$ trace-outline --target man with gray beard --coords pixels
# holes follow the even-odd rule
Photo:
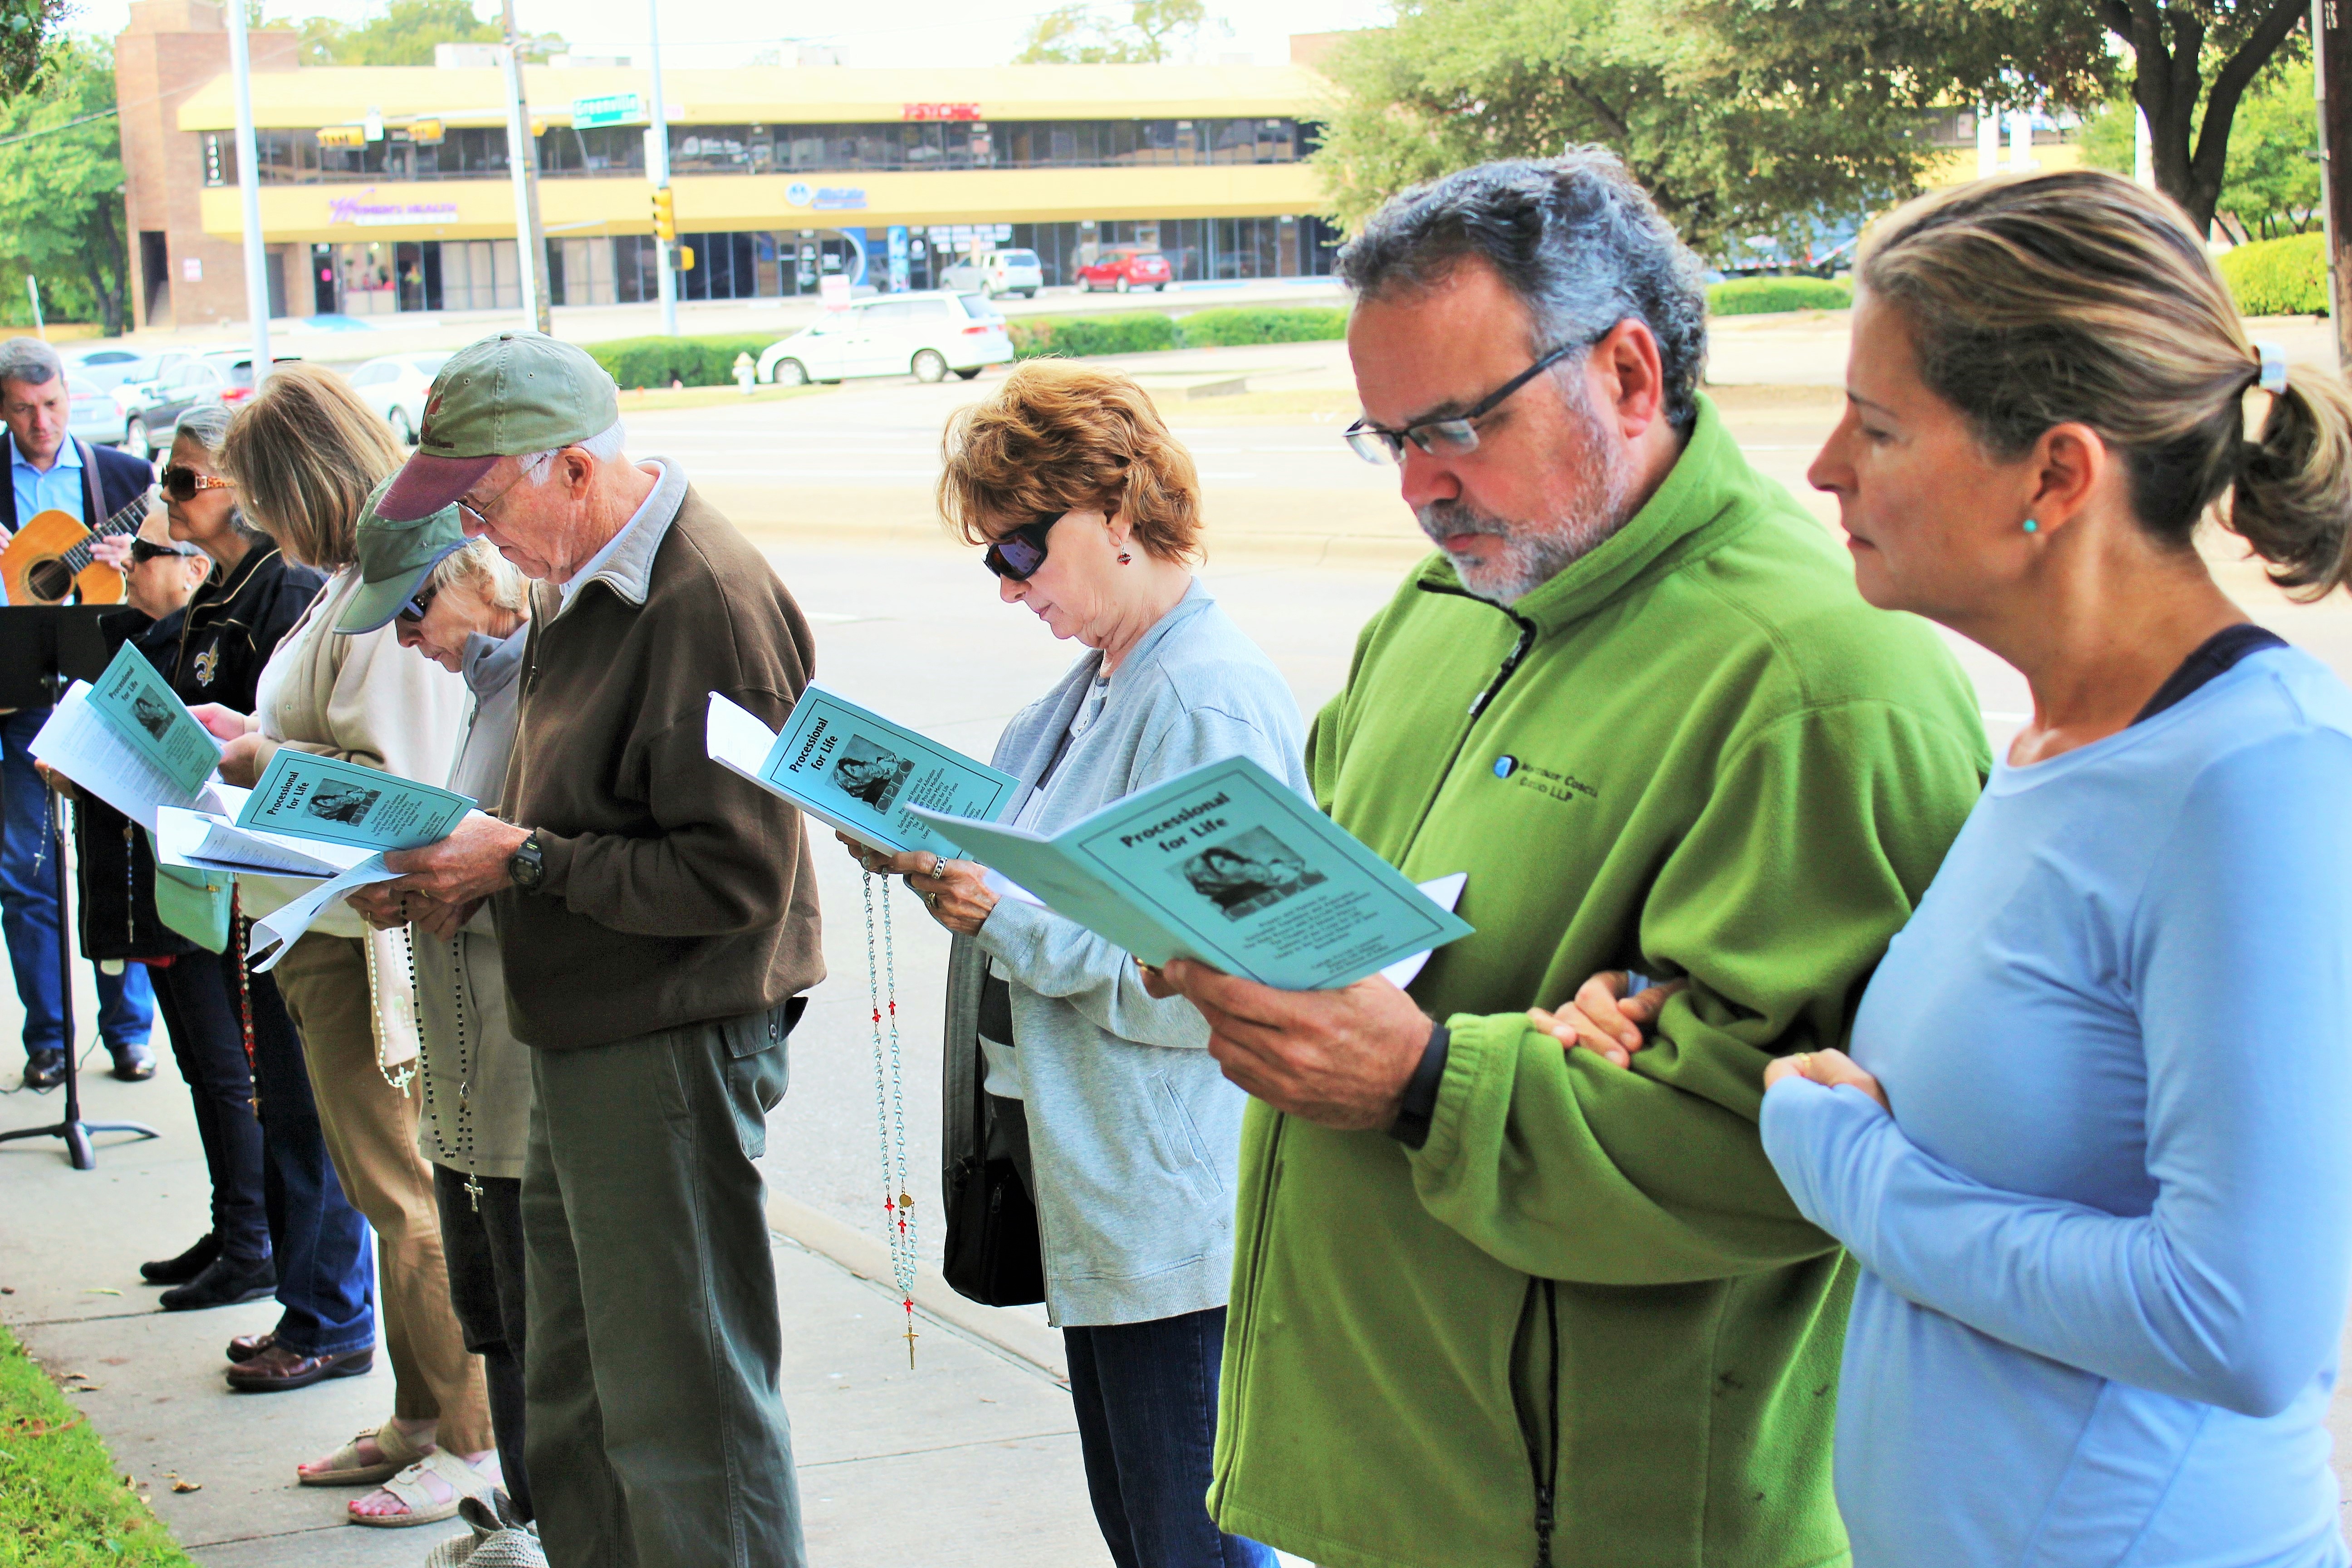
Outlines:
[[[1377,977],[1341,990],[1284,994],[1181,961],[1146,976],[1200,1006],[1223,1071],[1255,1096],[1244,1135],[1236,1258],[1210,1509],[1221,1527],[1333,1568],[1480,1568],[1557,1561],[1591,1568],[1796,1568],[1843,1560],[1829,1466],[1834,1384],[1850,1279],[1836,1244],[1801,1218],[1762,1154],[1756,1126],[1763,1069],[1774,1056],[1841,1044],[1863,984],[1966,818],[1990,762],[1970,686],[1925,625],[1868,608],[1826,531],[1746,463],[1698,386],[1706,342],[1696,265],[1612,154],[1581,149],[1558,160],[1487,164],[1403,194],[1375,216],[1340,257],[1356,298],[1348,344],[1365,415],[1347,437],[1370,460],[1399,463],[1402,495],[1439,548],[1360,636],[1347,686],[1317,720],[1307,760],[1323,809],[1416,880],[1466,873],[1457,906],[1476,933],[1434,952],[1405,990]],[[1623,1064],[1555,1038],[1550,1014],[1603,970],[1617,993],[1656,976],[1655,1043]]]

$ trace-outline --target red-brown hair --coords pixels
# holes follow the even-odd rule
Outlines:
[[[1172,435],[1145,390],[1125,374],[1055,359],[1039,359],[1017,365],[989,398],[951,416],[942,439],[942,470],[937,492],[940,510],[950,527],[969,543],[984,544],[1008,530],[1038,518],[1092,509],[1126,518],[1133,540],[1153,556],[1176,562],[1198,558],[1201,525],[1197,473],[1191,456]]]

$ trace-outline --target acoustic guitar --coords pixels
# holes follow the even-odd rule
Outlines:
[[[0,582],[9,605],[58,605],[78,590],[82,604],[100,605],[121,603],[126,589],[121,573],[94,562],[92,546],[101,538],[134,532],[145,520],[150,507],[150,493],[143,490],[140,496],[93,531],[71,515],[57,509],[38,513],[16,531],[0,552]]]

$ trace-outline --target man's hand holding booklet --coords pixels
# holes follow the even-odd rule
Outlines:
[[[714,692],[707,742],[712,758],[855,837],[889,850],[953,851],[1008,877],[1025,894],[1155,967],[1185,956],[1283,990],[1339,988],[1470,933],[1470,927],[1255,763],[1239,757],[1207,764],[1107,806],[1049,837],[1001,825],[1021,793],[1018,782],[812,686],[778,733]]]

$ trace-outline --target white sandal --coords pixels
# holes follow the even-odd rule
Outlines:
[[[330,1468],[307,1472],[298,1469],[298,1482],[307,1486],[379,1486],[435,1451],[435,1444],[417,1445],[391,1421],[382,1426],[361,1433],[329,1458]],[[373,1439],[383,1458],[374,1464],[365,1463],[359,1455],[358,1444]]]
[[[380,1528],[403,1528],[442,1521],[457,1516],[463,1500],[470,1496],[487,1501],[498,1491],[497,1481],[446,1450],[437,1450],[381,1484],[383,1489],[404,1505],[405,1512],[388,1515],[371,1515],[347,1511],[348,1523]],[[427,1472],[438,1476],[452,1489],[452,1496],[445,1500],[436,1499],[421,1479]]]

